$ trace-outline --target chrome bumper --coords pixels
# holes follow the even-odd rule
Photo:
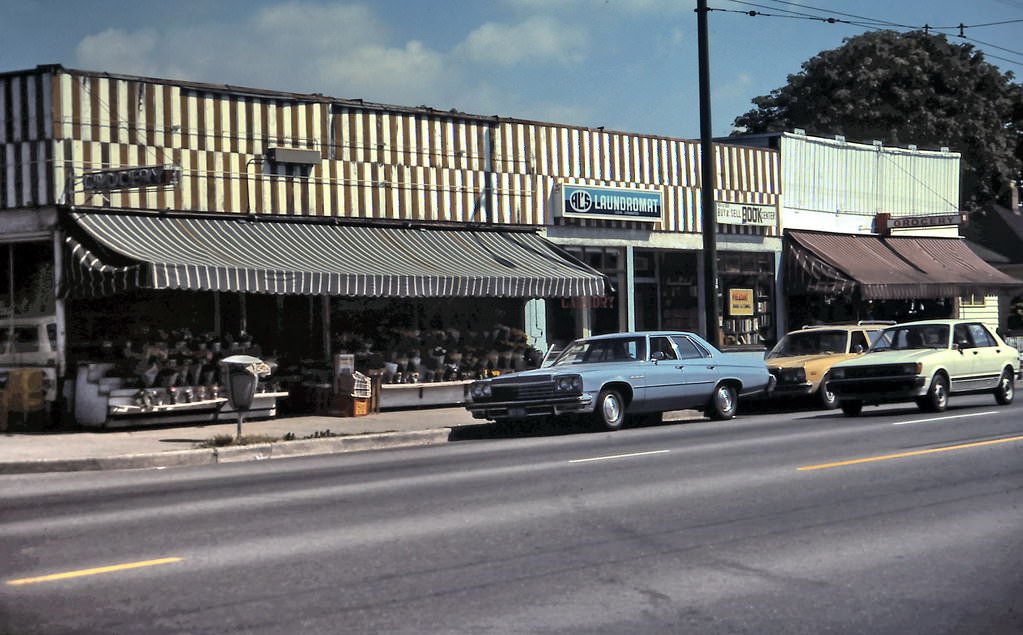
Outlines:
[[[487,419],[491,420],[506,419],[518,419],[566,414],[580,414],[592,412],[594,408],[594,401],[592,395],[579,395],[540,402],[522,400],[518,401],[492,402],[470,402],[464,405],[475,419]]]

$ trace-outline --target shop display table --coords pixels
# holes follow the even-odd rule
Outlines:
[[[380,398],[379,405],[380,409],[412,408],[419,407],[448,405],[452,406],[464,404],[467,400],[468,391],[471,380],[405,384],[381,384],[380,389]]]
[[[229,403],[226,394],[185,400],[173,397],[168,388],[149,388],[125,387],[125,378],[105,376],[115,365],[110,363],[84,363],[79,366],[75,384],[74,407],[75,421],[81,426],[107,428],[198,422],[216,422],[222,418],[229,421],[236,412]],[[276,415],[277,399],[289,397],[287,392],[256,392],[250,409],[243,415],[248,419],[272,418]],[[190,388],[193,395],[198,393],[198,387],[177,387],[178,393]],[[147,399],[140,399],[140,392],[148,393]]]

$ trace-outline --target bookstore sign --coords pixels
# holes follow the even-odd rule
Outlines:
[[[775,205],[756,204],[715,201],[716,221],[721,224],[752,226],[762,226],[771,227],[777,225],[777,211]]]

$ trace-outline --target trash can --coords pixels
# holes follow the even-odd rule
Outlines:
[[[221,360],[221,379],[226,389],[228,402],[236,412],[238,420],[237,425],[237,435],[241,437],[241,427],[243,419],[243,413],[248,411],[251,407],[255,396],[259,378],[270,374],[270,367],[264,362],[258,358],[246,355],[234,355]]]

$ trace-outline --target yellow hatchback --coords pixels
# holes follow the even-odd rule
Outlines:
[[[895,323],[890,321],[861,321],[854,324],[810,325],[786,334],[765,356],[768,369],[777,379],[772,398],[783,398],[813,396],[821,407],[833,410],[839,404],[836,396],[828,387],[829,371],[834,364],[863,354],[879,336],[884,327]]]

